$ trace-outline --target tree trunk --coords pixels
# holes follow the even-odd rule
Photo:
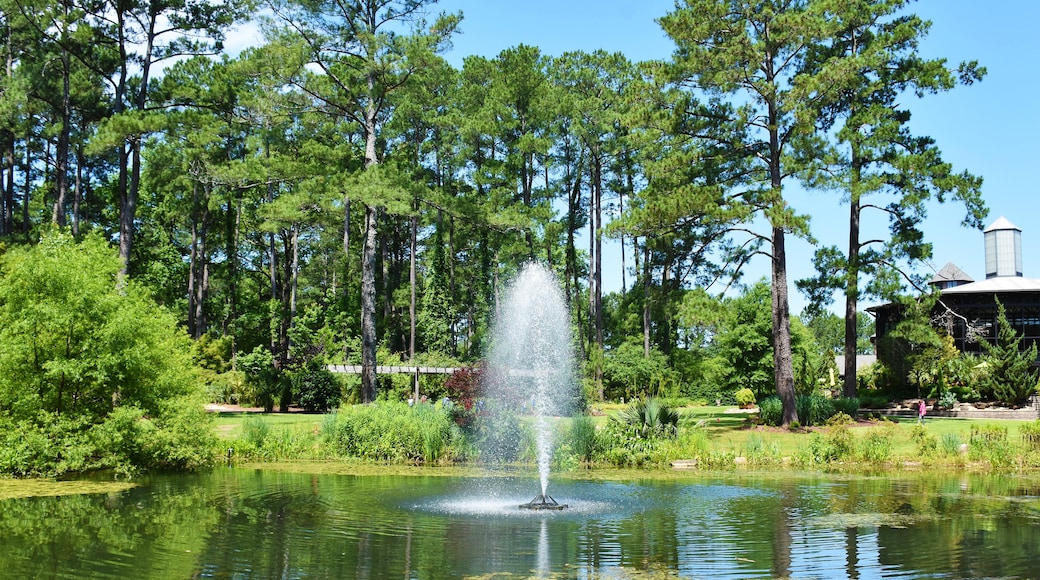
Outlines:
[[[377,349],[376,310],[376,289],[375,278],[379,208],[365,203],[365,233],[362,260],[361,316],[362,338],[362,403],[373,403],[377,394],[376,357]],[[369,98],[365,111],[365,169],[371,168],[379,163],[376,147],[377,132],[377,112],[374,99]],[[369,96],[374,96],[376,80],[373,73],[367,77]]]
[[[83,200],[83,167],[85,160],[81,152],[77,149],[76,160],[76,167],[75,180],[73,194],[73,205],[72,218],[73,216],[72,231],[73,235],[78,237],[80,233],[81,211],[81,204]]]
[[[782,403],[782,426],[785,427],[798,420],[795,397],[789,307],[789,291],[787,278],[786,255],[784,224],[772,222],[771,298],[774,357],[774,372],[775,386]],[[783,207],[785,203],[782,195],[781,150],[778,128],[779,116],[775,100],[768,102],[769,134],[769,171],[772,200],[770,209]],[[780,217],[771,220],[784,219]]]
[[[69,186],[68,185],[68,163],[70,152],[71,116],[70,69],[70,58],[67,50],[62,50],[62,87],[61,108],[59,112],[61,127],[59,131],[55,153],[54,178],[56,197],[52,215],[52,222],[61,227],[67,225],[66,210]]]
[[[377,395],[376,378],[376,355],[377,343],[375,313],[376,305],[375,271],[376,267],[378,209],[365,204],[365,230],[362,260],[362,277],[361,300],[362,318],[361,323],[362,345],[362,403],[370,403],[374,401]]]
[[[857,351],[858,341],[857,308],[859,291],[858,286],[859,264],[860,203],[857,194],[853,192],[850,202],[850,225],[846,287],[844,350],[844,380],[843,395],[848,398],[857,397]]]
[[[643,335],[644,357],[649,359],[651,348],[651,316],[650,301],[652,288],[651,281],[650,254],[649,239],[644,239],[643,269],[643,287],[644,291],[643,302]]]
[[[798,419],[795,398],[791,341],[788,287],[786,265],[785,233],[782,227],[774,227],[772,234],[773,255],[771,272],[772,292],[772,317],[774,341],[774,368],[776,388],[782,403],[783,413],[782,426],[787,426]]]
[[[418,204],[417,200],[412,209],[417,213],[411,217],[410,224],[410,249],[409,272],[410,297],[409,312],[409,359],[413,362],[416,354],[416,319],[417,313],[416,309],[417,295],[416,289],[417,281],[417,271],[416,267],[417,255]]]

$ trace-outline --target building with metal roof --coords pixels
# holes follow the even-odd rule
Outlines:
[[[996,341],[997,299],[1004,306],[1009,323],[1023,337],[1022,348],[1027,348],[1034,343],[1040,342],[1040,279],[1023,277],[1021,230],[1002,216],[984,230],[985,258],[985,280],[976,281],[954,264],[948,263],[929,281],[930,285],[941,290],[941,298],[933,313],[933,322],[944,326],[960,352],[975,353],[982,352],[981,340]],[[880,360],[887,360],[896,353],[887,353],[883,339],[902,318],[901,309],[893,303],[867,308],[876,318],[876,347]]]

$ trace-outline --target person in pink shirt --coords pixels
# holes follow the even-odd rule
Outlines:
[[[926,413],[926,405],[925,400],[919,400],[918,408],[919,424],[923,424]]]

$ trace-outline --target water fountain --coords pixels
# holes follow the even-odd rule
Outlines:
[[[541,492],[530,502],[519,506],[524,509],[545,510],[561,510],[568,506],[557,502],[547,493],[554,433],[550,418],[561,414],[576,385],[570,318],[560,286],[552,272],[539,264],[526,264],[502,297],[496,313],[492,347],[488,361],[491,376],[498,377],[488,383],[488,397],[499,402],[518,402],[532,414],[536,441],[537,461]]]

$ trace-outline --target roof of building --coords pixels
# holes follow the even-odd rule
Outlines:
[[[952,281],[966,283],[974,282],[974,279],[957,266],[950,261],[942,268],[936,274],[928,283],[935,284]]]
[[[1002,230],[1016,230],[1021,231],[1021,229],[1004,217],[1002,216],[984,230],[984,234],[991,231]]]
[[[997,292],[1026,292],[1031,291],[1040,292],[1040,279],[1015,276],[999,276],[980,281],[953,287],[942,290],[943,295],[950,294],[990,293]]]

